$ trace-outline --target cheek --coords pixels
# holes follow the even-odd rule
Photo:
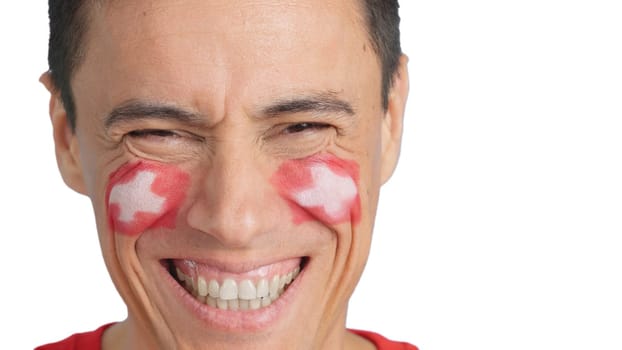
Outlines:
[[[136,235],[148,229],[161,227],[168,228],[174,228],[179,207],[183,201],[190,181],[188,174],[174,166],[139,161],[125,164],[110,175],[106,198],[110,228],[115,232],[127,235]]]
[[[358,223],[360,219],[360,199],[358,191],[358,165],[354,162],[341,159],[331,155],[321,155],[299,160],[291,160],[282,164],[272,178],[272,182],[284,199],[288,202],[293,213],[293,219],[296,224],[311,220],[315,220],[332,225],[347,222],[354,224]]]

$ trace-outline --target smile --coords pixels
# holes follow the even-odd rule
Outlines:
[[[169,260],[169,271],[181,286],[200,303],[219,310],[240,311],[251,311],[266,308],[279,299],[301,272],[306,262],[306,258],[294,258],[239,273],[235,273],[191,260]]]

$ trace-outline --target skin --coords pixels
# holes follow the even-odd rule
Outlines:
[[[408,85],[405,56],[401,59],[386,111],[381,108],[379,60],[371,47],[356,1],[186,1],[164,2],[139,0],[98,5],[92,8],[85,58],[72,80],[78,116],[76,132],[71,131],[59,95],[46,73],[41,79],[51,93],[50,110],[59,169],[68,186],[92,199],[102,251],[111,277],[128,307],[128,318],[104,333],[103,349],[371,349],[374,345],[345,330],[347,304],[367,260],[380,186],[392,175],[398,157]],[[180,306],[162,281],[161,259],[176,258],[210,259],[228,267],[269,263],[295,257],[309,257],[299,287],[278,318],[255,328],[227,330],[210,327]],[[192,176],[172,227],[148,228],[135,236],[113,231],[108,219],[105,199],[111,173],[132,161],[146,161],[173,167]],[[325,154],[357,165],[360,220],[332,223],[314,219],[296,223],[290,205],[271,180],[284,163]],[[348,103],[352,113],[336,107],[303,109],[273,108],[291,100],[328,100]],[[174,107],[178,113],[164,117],[137,111],[136,100],[148,105],[161,104]]]
[[[116,233],[131,235],[140,234],[145,231],[160,228],[167,228],[174,229],[179,209],[184,200],[185,194],[190,178],[189,174],[180,171],[174,166],[166,164],[139,161],[125,164],[110,175],[106,199],[110,229]]]
[[[319,221],[326,225],[332,225],[347,222],[356,225],[360,219],[360,205],[359,196],[356,189],[358,176],[358,165],[354,162],[349,162],[330,155],[321,154],[316,156],[284,162],[272,178],[272,182],[282,196],[290,205],[292,212],[294,223],[300,223],[310,220]]]

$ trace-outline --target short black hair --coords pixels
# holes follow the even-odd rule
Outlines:
[[[48,64],[52,81],[56,89],[60,92],[62,101],[72,130],[75,130],[76,122],[76,111],[74,98],[70,83],[76,69],[83,60],[86,48],[83,39],[87,32],[88,10],[89,0],[49,0],[49,10],[50,34],[48,48]]]
[[[84,58],[86,50],[86,44],[84,40],[88,30],[89,5],[91,7],[96,0],[49,0],[49,10],[50,32],[48,51],[48,63],[52,81],[55,87],[59,91],[71,128],[75,131],[76,121],[76,110],[74,98],[70,83],[75,71]],[[372,46],[378,57],[381,67],[381,93],[382,105],[385,110],[388,106],[388,94],[398,67],[401,53],[399,25],[398,0],[360,0],[363,5],[363,14]]]
[[[385,111],[388,106],[388,95],[398,68],[401,54],[400,36],[399,25],[400,21],[398,0],[361,0],[364,4],[364,13],[369,37],[372,45],[380,61],[382,75],[381,80],[382,106]]]

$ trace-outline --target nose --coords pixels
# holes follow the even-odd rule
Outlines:
[[[274,229],[275,225],[284,211],[278,208],[279,202],[275,197],[276,193],[269,183],[270,172],[267,160],[258,155],[258,151],[252,146],[247,146],[252,142],[239,139],[219,142],[207,164],[195,174],[199,179],[196,196],[187,214],[187,222],[192,228],[209,235],[228,248],[242,248],[251,246],[255,240]]]

